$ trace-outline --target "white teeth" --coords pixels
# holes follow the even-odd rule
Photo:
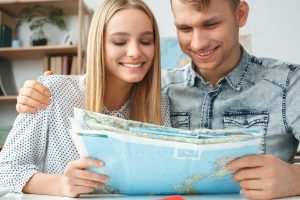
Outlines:
[[[125,67],[130,68],[138,68],[142,66],[142,63],[138,64],[127,64],[123,63],[122,65]]]
[[[207,52],[201,53],[197,53],[201,56],[207,56],[211,54],[212,52],[212,50]]]

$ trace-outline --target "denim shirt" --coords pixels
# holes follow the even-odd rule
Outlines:
[[[226,76],[220,79],[215,87],[203,79],[200,75],[196,73],[191,63],[182,68],[163,71],[163,84],[162,89],[168,96],[170,101],[171,117],[172,126],[176,128],[187,129],[196,129],[200,128],[217,129],[254,128],[260,128],[263,132],[262,149],[264,153],[272,154],[286,161],[291,162],[298,147],[300,136],[300,73],[299,66],[282,62],[272,59],[254,57],[241,48],[242,54],[240,61],[234,69]]]

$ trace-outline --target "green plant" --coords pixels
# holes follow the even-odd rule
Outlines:
[[[49,6],[34,5],[30,5],[22,9],[16,24],[16,30],[18,30],[21,25],[25,22],[30,23],[29,27],[32,32],[34,32],[34,37],[39,40],[44,39],[45,41],[45,35],[43,29],[44,25],[49,24],[50,24],[59,28],[59,29],[66,30],[66,25],[62,17],[63,13],[61,9],[55,7]]]

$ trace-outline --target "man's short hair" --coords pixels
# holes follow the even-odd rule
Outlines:
[[[183,3],[190,3],[195,4],[198,8],[200,10],[205,10],[209,5],[211,0],[179,0]],[[242,0],[226,0],[230,2],[231,2],[234,9],[238,6],[241,1]],[[172,5],[172,0],[170,0],[171,2]]]

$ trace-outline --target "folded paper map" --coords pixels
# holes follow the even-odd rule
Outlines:
[[[240,189],[239,185],[232,181],[232,173],[227,171],[225,167],[228,162],[238,157],[260,153],[261,134],[258,129],[248,130],[215,130],[199,129],[191,131],[182,130],[122,119],[97,113],[90,112],[79,109],[74,109],[74,116],[71,120],[72,128],[71,132],[75,145],[79,152],[80,156],[88,156],[92,158],[104,161],[106,167],[100,168],[92,168],[89,170],[99,173],[105,174],[109,177],[109,181],[103,193],[135,195],[187,194],[212,193],[237,193]]]

